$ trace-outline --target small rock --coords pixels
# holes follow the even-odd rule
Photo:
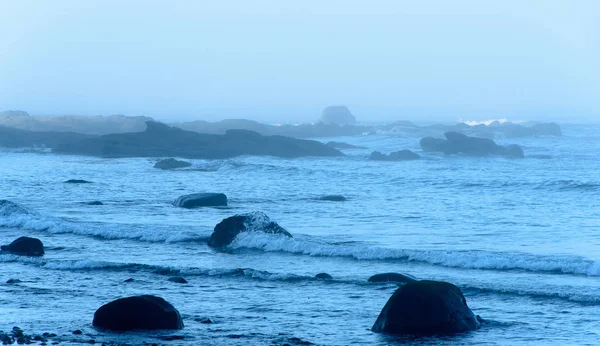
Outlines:
[[[63,183],[76,184],[87,184],[92,183],[92,182],[84,180],[78,179],[70,179],[66,181]]]
[[[185,284],[189,283],[188,282],[187,280],[182,277],[176,276],[174,277],[172,277],[168,278],[168,281],[176,283]]]
[[[326,195],[318,198],[318,200],[327,201],[333,201],[342,202],[347,200],[346,197],[345,197],[341,195]]]
[[[76,330],[71,333],[75,335],[80,335],[84,333],[80,330]]]
[[[93,201],[85,203],[88,205],[95,206],[99,206],[104,205],[104,203],[100,201]]]
[[[10,279],[5,282],[8,284],[13,284],[19,283],[23,282],[19,279]]]
[[[129,278],[125,280],[122,282],[127,283],[135,281],[133,278]]]
[[[325,273],[324,273],[319,273],[315,275],[315,278],[329,280],[334,278],[329,274]]]

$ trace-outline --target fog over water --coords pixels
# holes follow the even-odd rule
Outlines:
[[[309,0],[298,2],[268,1],[198,1],[161,2],[157,1],[1,1],[0,9],[0,110],[23,109],[34,115],[79,114],[111,114],[144,115],[167,121],[198,119],[248,118],[272,122],[314,121],[324,106],[345,103],[362,122],[408,119],[428,121],[467,119],[549,120],[587,122],[599,119],[600,3],[593,1],[511,1],[493,2],[467,1],[325,1]]]

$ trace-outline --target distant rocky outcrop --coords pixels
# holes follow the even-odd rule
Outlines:
[[[451,334],[469,331],[479,328],[480,324],[477,318],[467,305],[466,300],[458,287],[449,283],[434,281],[417,281],[408,283],[398,288],[385,305],[372,328],[372,332],[379,333],[425,335]]]
[[[223,206],[227,206],[227,196],[222,193],[197,193],[181,196],[174,201],[174,206],[189,209],[202,207]]]
[[[261,212],[253,212],[246,214],[236,215],[225,219],[215,226],[214,230],[209,239],[208,245],[212,247],[223,247],[229,245],[239,233],[246,232],[259,232],[273,234],[278,234],[289,237],[293,236],[283,228],[273,221],[265,214]]]
[[[323,201],[329,201],[342,202],[347,200],[346,197],[345,197],[341,195],[326,195],[319,197],[316,199]]]
[[[154,168],[156,168],[164,170],[171,170],[180,168],[184,168],[192,166],[192,163],[185,161],[177,160],[173,158],[169,158],[167,159],[163,159],[158,161],[154,166]]]
[[[5,117],[27,117],[29,116],[28,112],[20,110],[8,110],[6,111],[1,111],[0,114],[0,118]]]
[[[411,275],[406,274],[394,273],[382,273],[380,274],[376,274],[372,276],[368,279],[368,282],[392,282],[405,283],[414,282],[418,280],[418,279]]]
[[[393,152],[388,155],[383,154],[378,151],[374,151],[369,157],[370,160],[383,161],[400,161],[415,160],[420,159],[420,155],[417,154],[409,150],[400,150],[402,151]]]
[[[290,158],[308,156],[342,156],[342,153],[319,142],[310,140],[303,140],[280,136],[263,136],[255,132],[244,130],[228,130],[225,135],[217,135],[201,134],[176,128],[158,122],[148,122],[146,131],[142,132],[106,135],[88,138],[74,143],[65,143],[52,149],[58,153],[110,157],[138,157],[177,156],[190,159],[221,159],[244,155],[266,155]]]
[[[162,298],[150,295],[142,295],[118,299],[102,306],[95,312],[93,320],[93,326],[114,331],[149,330],[172,329],[181,329],[184,327],[182,319],[178,310]]]
[[[496,155],[517,158],[525,157],[522,150],[518,145],[512,145],[505,147],[496,144],[492,139],[486,138],[471,137],[457,132],[445,132],[446,139],[427,137],[421,139],[420,144],[424,152],[441,152],[447,154],[462,154],[472,156],[485,156]]]
[[[8,245],[2,245],[0,250],[4,251],[9,252],[13,254],[27,256],[43,256],[45,252],[43,244],[39,239],[30,237],[23,236],[18,238],[12,242]]]
[[[320,117],[319,122],[326,124],[347,125],[354,125],[356,122],[356,118],[352,114],[349,109],[345,106],[327,106],[322,112],[321,119]]]
[[[331,141],[326,143],[327,146],[338,149],[366,149],[365,147],[359,146],[354,145],[342,142],[339,142]]]

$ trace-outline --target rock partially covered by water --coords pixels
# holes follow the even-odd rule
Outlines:
[[[92,182],[80,179],[70,179],[66,181],[63,183],[74,184],[87,184],[92,183]]]
[[[334,278],[330,275],[331,274],[326,273],[319,273],[315,275],[315,278],[325,280],[330,280]]]
[[[267,215],[261,212],[254,212],[250,213],[232,216],[225,219],[215,226],[214,230],[207,244],[212,247],[221,247],[229,245],[239,233],[246,232],[259,232],[273,234],[280,234],[288,237],[292,237],[292,235],[276,223],[272,221]]]
[[[36,238],[26,237],[19,237],[8,245],[1,246],[1,250],[9,252],[14,254],[28,256],[40,256],[44,255],[44,248],[43,244],[40,240]]]
[[[430,335],[459,333],[477,329],[480,324],[476,317],[467,305],[464,297],[460,289],[454,285],[444,282],[423,280],[409,283],[398,288],[388,301],[384,307],[372,328],[373,332],[380,333]]]
[[[169,277],[167,280],[171,282],[183,284],[187,284],[189,282],[186,279],[180,276],[175,276],[173,277]]]
[[[142,295],[118,299],[102,306],[94,313],[93,326],[110,330],[115,331],[146,330],[171,329],[182,329],[184,325],[182,319],[178,310],[162,298],[150,295]]]
[[[327,146],[337,149],[366,149],[365,147],[353,145],[348,143],[331,141],[326,143]]]
[[[222,193],[196,193],[182,196],[176,199],[173,204],[177,207],[186,208],[210,207],[211,206],[227,206],[227,196]]]
[[[402,151],[393,152],[388,155],[383,154],[378,151],[372,152],[369,158],[370,160],[385,161],[396,161],[417,160],[421,156],[409,150],[400,150]]]
[[[154,168],[156,168],[164,170],[171,170],[180,168],[184,168],[192,166],[192,163],[185,161],[177,160],[173,158],[167,158],[169,159],[164,159],[157,162],[154,166]]]
[[[322,111],[322,115],[319,122],[327,124],[346,125],[354,125],[356,122],[356,118],[352,114],[349,109],[345,106],[328,106]]]
[[[497,144],[491,139],[487,138],[471,137],[461,133],[452,131],[445,134],[446,139],[442,139],[427,137],[421,139],[420,144],[424,152],[442,152],[446,154],[463,154],[473,156],[482,156],[497,155],[509,157],[520,158],[524,157],[521,147],[517,145],[511,145],[504,147]]]
[[[376,274],[372,276],[368,279],[368,282],[394,282],[405,283],[414,282],[418,279],[411,275],[396,273],[382,273],[380,274]]]
[[[318,200],[327,201],[333,201],[342,202],[347,200],[346,197],[345,197],[341,195],[325,195],[317,198]]]

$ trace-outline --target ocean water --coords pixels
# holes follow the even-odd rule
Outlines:
[[[422,160],[406,162],[373,162],[366,159],[371,151],[419,150],[418,136],[385,134],[334,139],[370,148],[345,151],[347,157],[286,159],[266,157],[243,157],[216,161],[193,160],[193,168],[177,171],[154,170],[152,159],[109,159],[57,155],[37,150],[0,150],[0,198],[16,203],[18,207],[0,206],[0,243],[5,244],[22,235],[39,237],[48,249],[42,258],[29,258],[0,253],[0,331],[19,326],[29,334],[54,332],[61,344],[85,343],[89,340],[129,344],[160,343],[171,345],[300,345],[304,344],[331,345],[444,344],[453,345],[597,345],[600,341],[600,125],[563,125],[564,136],[499,140],[524,146],[526,159],[480,158],[423,154]],[[392,283],[367,283],[368,276],[384,272],[408,273],[422,279],[449,281],[461,288],[471,309],[487,321],[479,331],[443,338],[404,338],[371,333],[370,329],[380,311],[397,286]],[[107,333],[92,328],[92,316],[98,307],[117,298],[141,294],[157,294],[173,304],[184,316],[185,330],[144,333]],[[249,233],[240,235],[230,247],[218,252],[205,244],[215,225],[228,215],[261,210],[293,234],[294,238]],[[180,195],[197,192],[224,192],[229,198],[229,207],[188,210],[173,207],[171,202]],[[325,194],[340,194],[349,198],[345,203],[315,200]],[[184,285],[166,281],[172,275],[181,275],[190,282]],[[331,273],[335,280],[324,281],[313,278],[319,272]],[[63,184],[66,179],[86,179],[93,184]],[[96,199],[105,203],[99,207],[85,204]],[[162,338],[175,335],[183,339],[165,342]],[[21,284],[4,284],[9,279],[21,279]],[[78,328],[84,335],[71,335]],[[201,323],[207,317],[215,323]]]

